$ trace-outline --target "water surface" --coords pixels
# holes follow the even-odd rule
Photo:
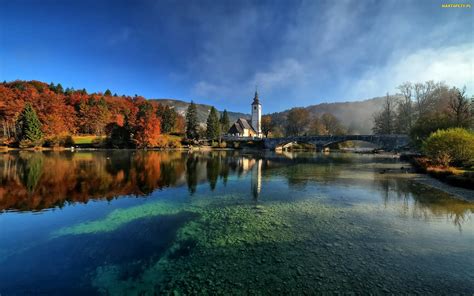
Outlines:
[[[457,294],[473,295],[474,291],[474,224],[472,220],[474,205],[416,181],[405,169],[407,165],[390,156],[306,153],[245,153],[230,151],[199,153],[178,152],[109,151],[105,152],[25,152],[0,154],[0,295],[44,294],[51,295],[96,294],[151,295],[159,293],[190,294],[288,294],[336,292],[370,293]]]

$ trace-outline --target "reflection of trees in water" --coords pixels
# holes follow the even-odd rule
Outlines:
[[[335,182],[346,165],[355,160],[348,157],[319,157],[300,155],[296,160],[273,154],[257,155],[246,155],[233,151],[218,151],[193,153],[183,152],[133,151],[107,151],[105,152],[30,152],[0,154],[0,210],[14,209],[19,210],[38,210],[54,207],[60,207],[69,202],[87,202],[91,199],[111,199],[124,195],[146,196],[158,188],[168,187],[187,186],[191,194],[196,192],[198,184],[208,182],[211,190],[215,189],[219,182],[226,183],[230,175],[250,177],[248,185],[250,195],[257,199],[262,189],[262,179],[279,175],[287,178],[289,186],[305,186],[310,182]],[[418,218],[440,217],[445,215],[457,225],[462,225],[474,209],[472,204],[449,198],[447,194],[438,193],[406,180],[381,178],[375,182],[385,193],[386,202],[393,200],[401,203],[401,214]]]
[[[458,199],[450,197],[447,193],[430,188],[417,182],[399,178],[381,178],[376,180],[377,185],[384,193],[383,197],[385,204],[396,203],[400,203],[400,214],[405,217],[412,217],[418,219],[429,220],[435,217],[445,217],[461,229],[462,229],[462,224],[469,220],[471,213],[474,212],[474,204]]]
[[[220,168],[222,164],[221,164],[220,160],[220,156],[219,154],[215,154],[213,153],[209,159],[208,158],[206,166],[207,172],[207,179],[209,183],[211,190],[214,190],[216,186],[219,175]]]
[[[21,179],[23,183],[27,189],[29,193],[33,192],[35,189],[41,176],[43,168],[43,159],[40,153],[25,153],[21,152],[19,158],[20,166],[22,166],[21,173]]]
[[[124,151],[89,152],[34,153],[26,152],[22,154],[3,154],[0,163],[2,170],[0,182],[0,209],[16,209],[35,210],[62,205],[67,202],[86,202],[90,199],[104,198],[111,199],[121,195],[146,195],[158,188],[173,186],[179,186],[187,184],[190,192],[195,193],[198,183],[209,182],[212,191],[216,186],[220,178],[224,184],[230,174],[242,175],[252,170],[257,160],[251,155],[246,156],[234,151],[215,151],[208,153],[203,153],[140,151],[128,152]],[[273,161],[263,160],[259,173],[260,177],[262,172],[279,163],[277,159]],[[325,176],[329,176],[328,172],[323,172]]]
[[[197,176],[198,158],[196,154],[193,153],[187,156],[186,165],[186,173],[187,185],[190,193],[193,194],[196,192],[197,184],[198,183]]]
[[[183,175],[185,167],[180,153],[143,152],[143,151],[132,152],[99,152],[89,153],[85,152],[37,153],[28,152],[5,154],[0,159],[0,167],[2,171],[0,175],[0,210],[10,209],[29,210],[40,210],[45,208],[61,206],[68,202],[86,202],[90,199],[104,198],[111,199],[121,195],[145,195],[157,188],[177,185],[179,177]]]

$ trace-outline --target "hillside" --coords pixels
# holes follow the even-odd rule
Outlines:
[[[171,106],[180,114],[184,116],[188,107],[190,103],[181,100],[161,98],[159,99],[151,99],[164,105]],[[205,124],[210,111],[211,105],[201,104],[196,103],[198,114],[198,119],[200,123]],[[227,110],[229,117],[231,123],[235,121],[240,117],[246,118],[250,118],[250,115],[242,113],[234,112]],[[224,110],[219,110],[220,113]]]
[[[349,128],[353,133],[362,134],[372,134],[373,118],[374,113],[379,111],[382,107],[384,97],[377,97],[361,101],[328,103],[323,103],[315,105],[311,105],[303,108],[308,110],[312,116],[320,116],[325,113],[330,113],[334,115],[341,121],[343,125]],[[189,104],[188,102],[174,99],[152,99],[164,105],[173,106],[178,113],[184,116]],[[196,103],[198,112],[199,121],[204,124],[206,121],[211,106],[209,105]],[[274,122],[280,123],[283,125],[286,120],[286,116],[289,110],[270,114]],[[228,111],[230,122],[233,122],[240,117],[249,118],[249,114]]]
[[[349,102],[325,103],[304,107],[309,111],[312,116],[320,116],[326,112],[331,113],[337,117],[341,121],[343,125],[349,128],[353,133],[364,134],[371,134],[373,125],[373,114],[382,108],[384,97],[376,97],[368,100]],[[274,122],[284,122],[289,109],[284,111],[270,114]]]

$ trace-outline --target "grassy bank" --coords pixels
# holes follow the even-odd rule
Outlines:
[[[102,136],[89,135],[86,135],[82,136],[73,136],[72,138],[74,142],[75,145],[91,145],[94,141],[106,139],[104,138],[106,137]]]
[[[474,189],[474,169],[458,168],[449,166],[445,167],[433,165],[427,157],[420,156],[418,157],[412,157],[410,161],[414,166],[418,172],[425,173],[450,185],[470,189]]]

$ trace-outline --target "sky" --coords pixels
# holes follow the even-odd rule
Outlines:
[[[438,0],[333,1],[265,0],[252,1],[238,0],[158,0],[100,1],[0,0],[0,80],[36,80],[59,83],[65,87],[86,88],[90,93],[109,90],[120,95],[141,95],[147,98],[173,98],[214,105],[220,110],[248,112],[257,86],[264,113],[280,111],[293,107],[312,105],[325,102],[353,101],[396,93],[396,87],[404,82],[443,81],[452,86],[461,87],[466,86],[468,95],[474,94],[474,45],[473,8],[442,8],[441,4],[451,2]]]

